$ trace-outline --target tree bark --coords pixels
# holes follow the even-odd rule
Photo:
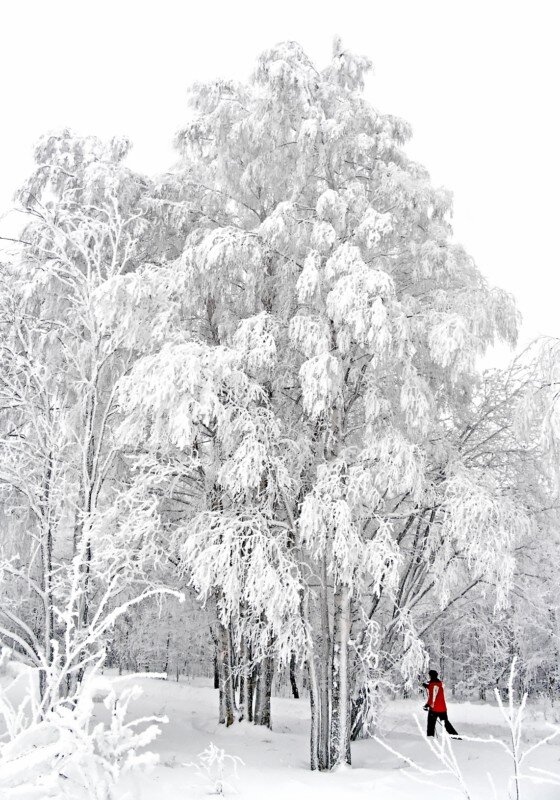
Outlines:
[[[214,656],[214,670],[213,689],[219,689],[220,685],[219,670],[218,664],[217,647],[216,643],[216,652]]]
[[[218,656],[219,682],[219,723],[224,724],[228,727],[233,724],[235,717],[235,701],[232,664],[231,643],[229,629],[218,621],[217,626]]]
[[[331,627],[329,611],[327,566],[326,567],[326,556],[323,560],[322,590],[320,602],[321,625],[319,694],[320,700],[320,727],[318,757],[318,768],[322,771],[330,769],[331,713],[332,693],[332,644]]]
[[[162,672],[165,672],[168,678],[169,664],[170,639],[170,632],[168,632],[166,640],[165,659],[164,667]]]
[[[44,484],[44,497],[41,511],[44,525],[44,530],[41,535],[41,567],[43,583],[44,621],[44,647],[46,663],[50,666],[53,657],[52,644],[54,633],[54,618],[52,584],[52,571],[53,537],[50,519],[50,498],[52,474],[52,456],[49,452]],[[42,668],[39,673],[39,692],[42,704],[47,691],[47,675]],[[47,712],[48,708],[43,708],[43,712]]]
[[[311,654],[307,662],[309,682],[311,721],[310,740],[310,764],[311,770],[316,770],[320,769],[321,758],[320,757],[320,738],[321,722],[320,718],[321,708],[317,675],[313,654]]]
[[[330,748],[330,769],[335,768],[345,763],[351,764],[350,741],[350,713],[349,690],[348,661],[348,642],[350,634],[350,591],[348,586],[340,585],[335,592],[334,607],[332,678],[332,696]]]
[[[296,654],[292,653],[290,658],[289,671],[289,675],[292,693],[292,694],[295,699],[299,699],[299,692],[296,679]]]
[[[274,661],[272,656],[267,656],[260,665],[259,675],[256,692],[254,718],[254,724],[261,725],[271,728],[271,699],[272,685],[274,673]]]
[[[241,713],[240,720],[244,719],[249,722],[253,722],[253,708],[254,686],[252,660],[252,656],[250,648],[243,639],[241,649],[241,664],[240,689],[240,695],[239,702]]]

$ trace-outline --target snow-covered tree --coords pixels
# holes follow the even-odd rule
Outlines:
[[[4,271],[0,308],[4,336],[0,359],[2,520],[6,529],[1,578],[8,601],[2,607],[2,637],[43,672],[46,698],[50,664],[69,677],[66,689],[73,698],[86,665],[108,639],[114,664],[169,663],[178,611],[160,607],[166,621],[150,644],[138,627],[161,610],[141,603],[170,587],[191,589],[205,608],[201,619],[216,647],[222,723],[243,719],[271,725],[270,697],[275,667],[306,669],[311,705],[311,767],[327,771],[350,761],[350,738],[369,733],[377,696],[384,685],[411,685],[431,653],[445,653],[443,622],[481,598],[501,631],[492,655],[478,661],[488,675],[508,663],[517,610],[510,600],[525,579],[541,532],[550,532],[554,519],[546,510],[557,438],[555,350],[545,348],[539,360],[480,377],[477,360],[497,339],[513,345],[519,320],[510,296],[489,286],[466,251],[452,238],[450,193],[431,184],[427,170],[407,157],[408,124],[373,108],[363,94],[370,61],[346,51],[337,39],[331,63],[320,72],[295,42],[283,43],[261,55],[250,82],[217,81],[192,87],[189,122],[176,138],[179,164],[154,182],[126,169],[127,141],[74,137],[68,132],[44,138],[37,149],[37,169],[19,196],[33,218],[23,234],[22,256]],[[459,627],[477,652],[475,638],[487,635],[468,613]],[[135,641],[108,635],[118,616]],[[32,599],[31,612],[23,611],[22,590]]]
[[[156,491],[159,477],[134,463],[115,443],[117,386],[138,355],[153,347],[167,324],[169,311],[164,283],[142,259],[150,227],[141,203],[146,184],[121,164],[127,143],[80,139],[66,132],[42,140],[37,149],[37,170],[19,195],[32,218],[22,234],[23,250],[2,273],[0,289],[0,402],[0,487],[5,530],[0,567],[3,597],[1,637],[40,672],[43,710],[57,702],[51,690],[74,697],[88,662],[96,657],[116,616],[115,612],[164,591],[149,572],[162,558],[159,505]],[[63,677],[56,687],[48,678],[53,669]]]
[[[468,566],[483,563],[487,574],[498,574],[506,592],[510,544],[527,523],[488,479],[471,470],[454,442],[449,442],[449,420],[461,415],[472,399],[478,357],[496,338],[514,343],[518,318],[509,296],[488,286],[468,254],[452,239],[450,193],[432,187],[426,170],[405,156],[409,125],[370,106],[362,93],[369,62],[346,51],[337,40],[331,65],[319,72],[296,43],[284,43],[263,54],[249,84],[221,81],[192,87],[192,121],[176,136],[183,163],[160,190],[173,212],[194,225],[174,266],[186,292],[177,341],[135,369],[136,402],[125,401],[129,420],[139,413],[152,447],[161,448],[162,434],[200,463],[203,453],[214,466],[197,470],[207,489],[202,512],[178,529],[194,582],[205,598],[213,589],[223,623],[254,617],[281,658],[295,645],[308,666],[312,707],[312,767],[330,769],[350,758],[350,643],[364,665],[374,636],[373,623],[401,642],[401,673],[409,679],[421,665],[423,654],[406,601],[419,572],[432,565],[442,597],[452,590],[451,560],[460,549]],[[286,602],[276,620],[299,609],[302,628],[282,641],[269,601],[271,589]],[[260,573],[274,579],[251,578],[231,564],[253,565],[249,555],[262,536]],[[389,607],[390,619],[375,620],[378,609]]]

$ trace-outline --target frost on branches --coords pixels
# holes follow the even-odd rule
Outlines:
[[[106,146],[94,139],[80,140],[66,133],[43,140],[37,149],[37,170],[20,194],[31,218],[23,234],[24,246],[19,257],[3,270],[0,285],[0,406],[0,483],[3,529],[0,557],[1,606],[0,637],[37,676],[38,695],[29,694],[30,708],[16,715],[2,754],[19,753],[21,741],[35,742],[46,731],[52,758],[63,760],[65,746],[55,744],[54,729],[64,738],[73,725],[94,750],[96,731],[90,729],[85,686],[92,669],[100,664],[115,621],[132,607],[175,590],[159,580],[158,569],[164,558],[156,474],[137,467],[132,456],[118,446],[115,434],[119,413],[116,401],[119,382],[136,358],[157,343],[168,322],[169,304],[140,256],[150,225],[141,206],[142,181],[122,166],[123,148],[116,140]],[[144,741],[132,736],[130,754]]]
[[[555,398],[542,392],[543,370],[516,364],[507,372],[479,376],[476,361],[495,340],[515,344],[518,320],[511,298],[489,286],[468,254],[452,237],[450,193],[432,186],[427,171],[405,154],[409,125],[370,106],[362,93],[370,62],[345,50],[337,39],[330,65],[320,72],[293,41],[263,53],[248,84],[219,81],[192,87],[190,123],[175,137],[180,163],[156,181],[132,173],[123,163],[129,143],[61,135],[43,138],[37,149],[38,168],[20,194],[31,216],[21,256],[6,269],[2,286],[1,491],[8,530],[0,574],[9,601],[3,606],[1,637],[46,677],[54,665],[67,676],[59,691],[77,697],[88,665],[110,641],[112,626],[129,610],[165,592],[191,591],[211,620],[222,723],[242,720],[271,726],[270,699],[275,673],[305,671],[311,706],[311,768],[329,771],[351,761],[351,740],[372,733],[379,696],[388,687],[410,687],[451,616],[475,598],[504,621],[512,608],[511,591],[520,582],[520,566],[552,519],[544,513],[556,426]],[[549,410],[543,435],[535,438],[538,402]],[[41,678],[45,710],[56,701]],[[32,619],[21,605],[21,591],[33,602]]]
[[[395,670],[409,681],[426,658],[416,636],[413,608],[426,590],[443,606],[480,571],[498,581],[497,603],[506,602],[513,541],[527,532],[526,516],[512,513],[510,498],[496,499],[463,457],[459,434],[450,430],[448,418],[468,419],[476,385],[476,359],[495,338],[514,343],[518,318],[509,297],[489,287],[468,255],[452,239],[450,194],[432,187],[425,169],[408,158],[402,148],[410,134],[405,122],[372,109],[361,94],[369,63],[336,44],[332,64],[320,73],[298,45],[290,41],[262,54],[250,84],[220,82],[192,87],[193,120],[176,138],[183,161],[169,188],[191,187],[198,220],[177,263],[191,299],[184,333],[214,349],[229,347],[243,354],[240,365],[262,388],[258,404],[274,422],[276,438],[264,431],[252,441],[252,495],[228,489],[218,415],[195,440],[196,459],[217,459],[206,498],[214,569],[200,568],[198,515],[181,530],[193,563],[192,580],[205,598],[214,590],[219,618],[237,630],[239,616],[261,608],[259,625],[268,628],[272,647],[279,661],[289,658],[284,647],[298,645],[296,656],[307,663],[312,707],[311,766],[330,769],[350,758],[350,734],[365,726],[364,700],[381,676]],[[237,549],[249,546],[243,521],[248,501],[279,546],[268,554],[279,583],[287,567],[278,567],[280,549],[299,585],[302,631],[298,641],[279,640],[273,614],[265,609],[270,580],[262,581],[263,598],[257,603],[252,588],[235,578],[236,609],[222,595],[232,576],[218,575],[214,565],[234,563],[230,525],[236,522]],[[375,619],[384,619],[376,653],[369,652],[369,668],[364,668],[364,644]],[[288,482],[279,470],[266,468],[267,457],[287,466]],[[488,523],[486,535],[472,530]],[[355,728],[358,709],[364,721]]]

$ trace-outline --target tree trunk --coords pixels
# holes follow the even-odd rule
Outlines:
[[[364,689],[360,688],[356,697],[351,698],[350,731],[350,737],[351,741],[355,741],[361,738],[364,738],[364,726],[365,720],[364,716],[366,705],[366,694]]]
[[[170,632],[168,632],[166,640],[165,657],[165,661],[164,665],[163,672],[165,672],[168,678],[169,664],[170,639]]]
[[[224,724],[228,727],[233,724],[235,717],[235,701],[232,668],[231,640],[230,638],[229,629],[218,621],[217,626],[218,658],[219,680],[219,723]]]
[[[274,672],[274,661],[271,656],[267,656],[260,665],[258,682],[256,692],[254,716],[254,724],[261,725],[271,728],[271,695]]]
[[[46,664],[50,666],[53,658],[52,642],[54,635],[54,606],[52,588],[52,572],[53,536],[49,517],[51,512],[49,508],[52,473],[52,456],[50,452],[49,454],[44,484],[44,497],[41,512],[45,528],[41,536],[41,567],[43,582],[44,623],[44,648]],[[45,702],[47,690],[47,674],[43,668],[39,672],[39,690],[41,703]],[[43,712],[47,711],[49,707],[43,707]]]
[[[253,722],[253,700],[254,690],[253,671],[251,651],[243,639],[241,649],[241,667],[242,669],[240,679],[240,694],[239,703],[241,711],[240,720],[244,719],[249,722]]]
[[[317,675],[313,654],[311,654],[307,662],[309,682],[311,721],[310,742],[310,762],[311,770],[317,770],[321,768],[320,739],[321,722],[320,717],[321,709],[321,705]]]
[[[318,768],[322,771],[330,769],[331,714],[332,692],[332,645],[331,626],[329,613],[328,590],[328,580],[326,562],[326,558],[323,558],[323,583],[321,597],[321,641],[319,669],[320,725],[320,733],[318,753]]]
[[[290,658],[289,671],[289,675],[292,692],[294,698],[299,700],[299,692],[296,680],[296,654],[292,653]]]
[[[446,643],[445,640],[445,629],[443,626],[440,630],[440,657],[439,662],[440,672],[440,676],[445,676],[446,661],[445,654]],[[445,625],[445,619],[444,622]]]
[[[332,670],[332,695],[330,753],[330,769],[335,768],[345,763],[351,764],[350,743],[350,713],[348,663],[348,643],[350,635],[350,589],[346,586],[340,585],[335,592],[334,605],[333,651]]]
[[[302,591],[300,598],[300,604],[301,614],[307,634],[307,651],[308,657],[306,663],[308,674],[311,719],[310,740],[310,764],[311,770],[318,770],[320,766],[319,752],[320,748],[320,732],[321,728],[320,711],[321,706],[316,665],[315,661],[313,640],[310,632],[308,598]]]
[[[214,656],[214,672],[213,689],[219,689],[220,685],[219,670],[217,652],[217,642],[216,645],[216,652]]]

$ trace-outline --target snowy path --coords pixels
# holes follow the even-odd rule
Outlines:
[[[461,795],[452,776],[437,776],[438,786],[418,784],[419,775],[409,766],[370,740],[353,744],[353,767],[334,774],[311,773],[308,768],[308,702],[273,697],[273,732],[242,723],[227,730],[216,723],[217,692],[209,687],[145,679],[140,681],[144,692],[134,708],[134,713],[167,715],[170,721],[153,747],[160,755],[160,763],[150,774],[137,776],[128,786],[135,800],[178,800],[209,797],[210,791],[206,782],[186,763],[191,762],[212,742],[230,754],[244,759],[236,785],[239,797],[249,800],[300,800],[342,800],[361,797],[376,800],[403,800],[425,798],[432,800],[450,800]],[[506,783],[510,772],[507,757],[499,746],[461,741],[454,745],[458,760],[473,800],[492,800],[493,794],[487,775],[491,773],[496,784],[498,800],[507,799]],[[383,722],[388,741],[392,747],[425,767],[437,767],[435,760],[416,731],[413,715],[418,713],[423,722],[419,701],[390,702]],[[452,704],[450,717],[459,730],[468,735],[493,735],[505,738],[506,732],[497,709],[489,705]],[[560,745],[548,744],[532,755],[529,765],[560,773]],[[524,783],[520,800],[559,800],[560,787]],[[547,732],[543,720],[529,715],[526,741],[531,744]]]

